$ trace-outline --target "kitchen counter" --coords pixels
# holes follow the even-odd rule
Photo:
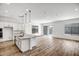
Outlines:
[[[32,49],[33,46],[36,46],[37,42],[37,37],[40,37],[42,35],[26,35],[22,37],[16,37],[16,44],[19,49],[23,52],[25,52]]]

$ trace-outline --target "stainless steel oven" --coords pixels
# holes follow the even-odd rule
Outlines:
[[[0,38],[4,37],[3,36],[3,32],[1,27],[0,29]]]

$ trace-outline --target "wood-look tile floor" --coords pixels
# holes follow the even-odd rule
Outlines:
[[[20,52],[19,50],[13,42],[11,41],[0,43],[0,55],[3,56],[29,56],[27,55],[36,56],[79,56],[79,42],[78,41],[74,41],[62,39],[58,39],[54,38],[51,39],[47,37],[41,37],[39,38],[38,39],[38,43],[36,48],[34,48],[30,51],[28,51],[24,53]]]

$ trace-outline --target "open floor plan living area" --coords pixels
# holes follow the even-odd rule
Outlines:
[[[79,3],[0,3],[0,56],[79,56]]]

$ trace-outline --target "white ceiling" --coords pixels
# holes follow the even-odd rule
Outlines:
[[[12,3],[10,4],[0,3],[0,16],[6,16],[14,18],[19,19],[19,16],[24,14],[25,10],[26,9],[30,9],[32,11],[31,14],[31,20],[34,22],[41,22],[39,23],[48,22],[60,20],[64,20],[68,19],[75,18],[79,17],[79,4],[75,3],[69,3],[71,4],[65,3]]]

